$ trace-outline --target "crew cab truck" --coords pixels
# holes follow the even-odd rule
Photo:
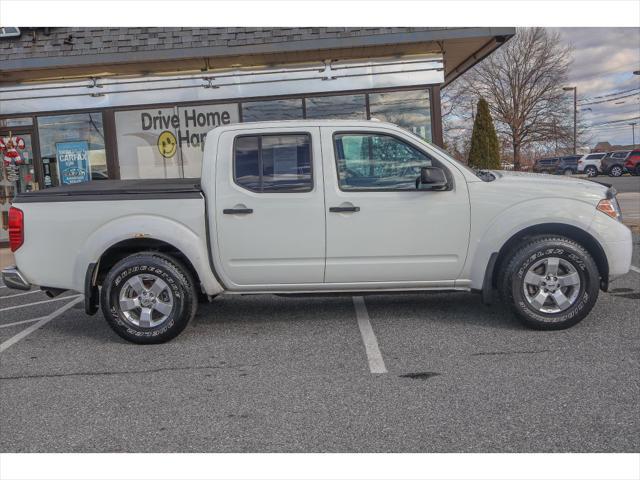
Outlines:
[[[100,305],[107,322],[121,337],[136,343],[159,343],[177,336],[195,314],[198,301],[221,294],[326,294],[336,292],[477,291],[488,304],[495,289],[528,326],[538,329],[567,329],[584,318],[594,306],[600,289],[606,290],[611,279],[629,272],[632,248],[631,233],[622,222],[614,191],[595,182],[522,173],[474,171],[452,159],[443,151],[395,125],[373,121],[319,120],[236,124],[215,128],[206,136],[201,179],[159,180],[106,180],[18,195],[10,212],[10,242],[18,265],[3,270],[4,283],[9,287],[27,289],[36,284],[53,295],[70,289],[84,294],[86,313],[95,313]]]

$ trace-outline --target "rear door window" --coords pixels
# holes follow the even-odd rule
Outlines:
[[[235,139],[234,150],[234,180],[236,184],[246,189],[259,193],[278,192],[297,192],[312,191],[313,185],[311,151],[311,140],[309,134],[289,134],[271,135],[260,135],[240,136]]]

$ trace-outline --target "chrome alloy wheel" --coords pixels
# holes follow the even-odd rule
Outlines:
[[[125,319],[135,327],[152,328],[164,323],[173,309],[174,301],[173,294],[165,281],[153,275],[145,274],[139,274],[128,279],[123,286],[119,295],[119,306]]]
[[[579,274],[576,269],[570,262],[558,257],[547,257],[534,263],[526,272],[523,285],[524,293],[528,303],[537,311],[550,314],[562,312],[572,306],[579,295],[581,283]]]
[[[610,170],[611,176],[616,177],[618,177],[622,175],[623,174],[623,170],[622,167],[615,165],[617,166],[613,166]]]

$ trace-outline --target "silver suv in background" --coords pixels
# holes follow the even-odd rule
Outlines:
[[[622,175],[626,172],[625,163],[631,152],[630,150],[609,152],[601,161],[601,173],[614,177],[618,177]]]
[[[584,173],[589,177],[593,177],[597,176],[600,171],[601,161],[606,155],[606,152],[602,152],[600,153],[593,153],[587,154],[583,156],[578,160],[577,169],[577,173]]]

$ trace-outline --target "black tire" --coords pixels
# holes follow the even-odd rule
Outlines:
[[[618,165],[613,165],[609,170],[609,176],[614,177],[619,177],[623,175],[624,171],[622,166]]]
[[[597,177],[598,175],[598,170],[595,166],[591,165],[589,166],[587,166],[584,171],[587,176],[590,177]]]
[[[156,344],[168,341],[180,334],[195,315],[197,308],[197,294],[193,278],[188,270],[179,262],[171,257],[155,252],[143,252],[126,257],[111,268],[103,283],[101,291],[101,307],[106,320],[113,330],[124,339],[137,344]],[[134,277],[143,278],[145,282],[153,282],[152,286],[158,278],[166,286],[157,298],[159,304],[162,294],[168,301],[164,305],[170,305],[170,309],[165,315],[149,308],[150,315],[155,315],[158,325],[135,325],[136,312],[141,312],[143,308],[123,311],[120,304],[120,297],[123,288],[132,289],[128,284]]]
[[[514,252],[505,262],[498,279],[498,287],[502,298],[512,309],[526,326],[539,330],[558,330],[568,328],[576,324],[586,317],[596,303],[599,291],[599,273],[596,263],[588,252],[578,243],[565,237],[545,235],[541,235],[529,239],[514,248]],[[575,300],[565,309],[556,313],[547,313],[534,307],[525,294],[526,288],[524,278],[533,266],[551,257],[558,258],[563,264],[573,268],[579,277],[580,283],[578,287],[558,287],[559,290],[565,289],[564,295],[571,291],[571,297],[575,294]],[[548,297],[547,301],[555,302]]]
[[[636,166],[634,170],[634,175],[636,176],[640,176],[640,164],[636,165]]]

